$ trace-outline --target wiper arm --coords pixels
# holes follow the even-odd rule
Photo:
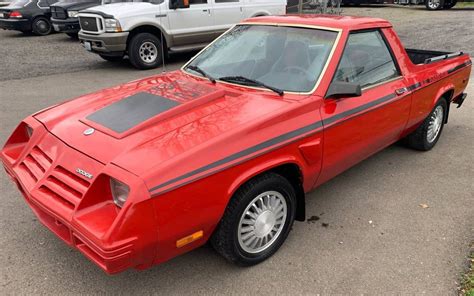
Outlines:
[[[216,79],[213,78],[213,77],[203,70],[198,66],[192,65],[188,65],[186,68],[190,69],[201,74],[203,76],[210,80],[212,83],[216,83]]]
[[[235,83],[247,85],[251,85],[263,87],[269,89],[282,96],[284,95],[284,91],[275,87],[270,86],[260,81],[242,76],[224,76],[226,77],[222,77],[218,78],[218,80]]]

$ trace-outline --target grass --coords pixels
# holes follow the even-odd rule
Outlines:
[[[473,7],[474,9],[474,2],[459,2],[454,6],[458,8],[467,7]],[[470,294],[469,296],[471,296]]]
[[[469,268],[465,275],[464,274],[461,281],[461,285],[459,293],[460,296],[474,296],[474,248],[471,251],[469,261]],[[474,243],[473,246],[474,247]]]

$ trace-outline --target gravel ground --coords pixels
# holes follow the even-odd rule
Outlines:
[[[288,239],[276,255],[260,265],[250,268],[238,268],[228,263],[206,246],[164,264],[142,272],[131,270],[112,277],[107,276],[77,251],[69,248],[38,222],[6,175],[0,174],[0,295],[141,294],[185,295],[194,294],[237,294],[286,295],[315,294],[403,294],[454,295],[461,274],[466,267],[466,259],[474,232],[473,204],[474,146],[474,85],[472,80],[467,91],[470,95],[461,109],[454,109],[435,149],[425,154],[393,145],[318,188],[307,197],[307,215],[320,218],[303,223],[296,223]],[[46,37],[26,37],[10,32],[0,32],[1,69],[0,88],[0,146],[22,118],[49,105],[89,92],[160,72],[160,70],[134,71],[127,63],[109,64],[86,52],[67,37],[58,34]],[[362,14],[386,18],[392,21],[407,45],[416,48],[474,52],[473,31],[473,11],[456,9],[448,11],[428,12],[420,8],[396,7],[345,8],[345,14]],[[173,57],[169,64],[169,70],[178,68],[188,56]]]
[[[54,74],[67,73],[96,69],[112,69],[116,66],[102,60],[99,56],[86,52],[77,40],[72,39],[64,34],[54,34],[46,37],[26,36],[19,32],[11,31],[0,31],[0,54],[4,54],[0,60],[0,81]],[[452,51],[462,50],[474,54],[474,9],[466,8],[454,8],[450,10],[432,12],[425,9],[421,6],[403,7],[394,5],[392,6],[371,6],[355,8],[351,7],[345,8],[343,13],[349,15],[362,15],[386,18],[393,23],[402,40],[407,47]],[[172,58],[171,62],[178,62],[186,60],[190,55],[180,56]],[[128,62],[123,63],[129,68]]]

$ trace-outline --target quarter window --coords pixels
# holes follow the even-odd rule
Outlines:
[[[386,81],[396,77],[400,75],[388,48],[379,31],[359,32],[350,34],[339,65],[335,75],[334,80],[355,83],[359,83],[362,88],[366,87]]]

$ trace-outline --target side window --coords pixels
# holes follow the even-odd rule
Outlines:
[[[207,0],[189,0],[189,4],[191,5],[200,4],[206,4],[208,3]]]
[[[227,3],[234,2],[238,2],[241,0],[215,0],[215,3]]]
[[[392,79],[400,75],[388,48],[379,31],[351,33],[349,37],[336,73],[334,80],[348,82],[359,83],[362,88]]]

